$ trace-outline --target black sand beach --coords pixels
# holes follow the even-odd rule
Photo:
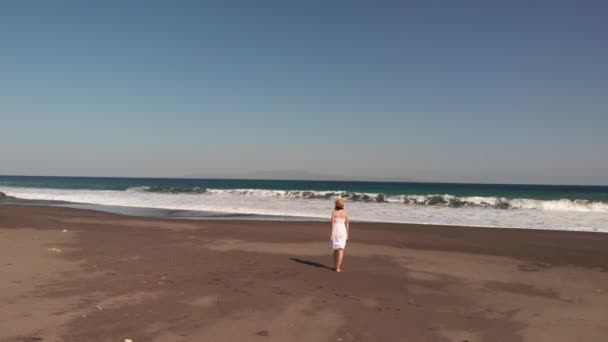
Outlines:
[[[327,241],[328,223],[252,221],[186,220],[130,217],[92,211],[49,207],[2,205],[0,209],[0,341],[244,341],[606,341],[608,329],[608,234],[504,229],[353,223],[342,274],[331,272],[331,256]]]

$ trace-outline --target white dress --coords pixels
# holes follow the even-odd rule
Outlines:
[[[347,238],[347,232],[345,223],[346,219],[341,217],[337,217],[333,219],[331,239],[330,243],[333,250],[344,249],[346,244]]]

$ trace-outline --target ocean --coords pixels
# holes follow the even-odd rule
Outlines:
[[[0,176],[0,191],[29,203],[89,208],[136,215],[165,216],[196,218],[249,218],[291,220],[326,220],[333,207],[333,199],[340,197],[346,199],[347,207],[353,221],[431,224],[504,228],[548,229],[608,232],[608,186],[525,185],[430,183],[395,182],[320,181],[207,179],[61,177]]]

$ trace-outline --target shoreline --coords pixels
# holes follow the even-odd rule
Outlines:
[[[327,242],[328,222],[239,221],[235,220],[182,220],[115,215],[97,211],[43,206],[0,206],[0,341],[21,341],[40,337],[47,341],[115,340],[152,341],[236,341],[240,340],[293,341],[483,341],[603,341],[608,334],[608,237],[604,233],[366,223],[353,223],[351,238],[347,244],[344,273],[330,272],[331,254]]]
[[[281,220],[325,220],[331,207],[331,198],[340,197],[346,200],[354,221],[511,228],[592,231],[608,232],[608,188],[594,186],[578,187],[567,186],[549,187],[538,185],[492,185],[474,184],[456,185],[428,183],[404,184],[382,183],[367,185],[346,182],[344,186],[328,182],[224,180],[147,179],[51,178],[40,177],[26,178],[0,178],[0,190],[14,197],[33,200],[58,200],[73,203],[96,203],[69,205],[90,208],[96,206],[100,210],[148,216],[170,216],[189,217],[226,216]]]
[[[147,218],[162,218],[196,220],[223,220],[256,221],[301,222],[324,222],[328,220],[323,218],[300,216],[286,216],[240,213],[189,210],[160,208],[107,205],[86,203],[69,202],[50,200],[33,200],[10,197],[4,201],[0,201],[0,205],[15,206],[50,207],[86,210],[125,216]],[[405,222],[381,221],[351,220],[351,222],[371,224],[411,225],[448,227],[459,228],[480,228],[485,229],[551,231],[562,232],[560,231],[575,232],[599,233],[603,234],[608,233],[608,231],[602,231],[595,228],[534,228],[507,226],[441,224],[437,223]]]

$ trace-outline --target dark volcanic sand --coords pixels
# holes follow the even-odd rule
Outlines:
[[[332,260],[327,240],[329,233],[329,223],[250,221],[215,221],[136,218],[75,209],[0,205],[0,341],[125,341],[290,341],[608,341],[608,234],[500,229],[353,223],[343,273],[337,274],[328,269]]]

